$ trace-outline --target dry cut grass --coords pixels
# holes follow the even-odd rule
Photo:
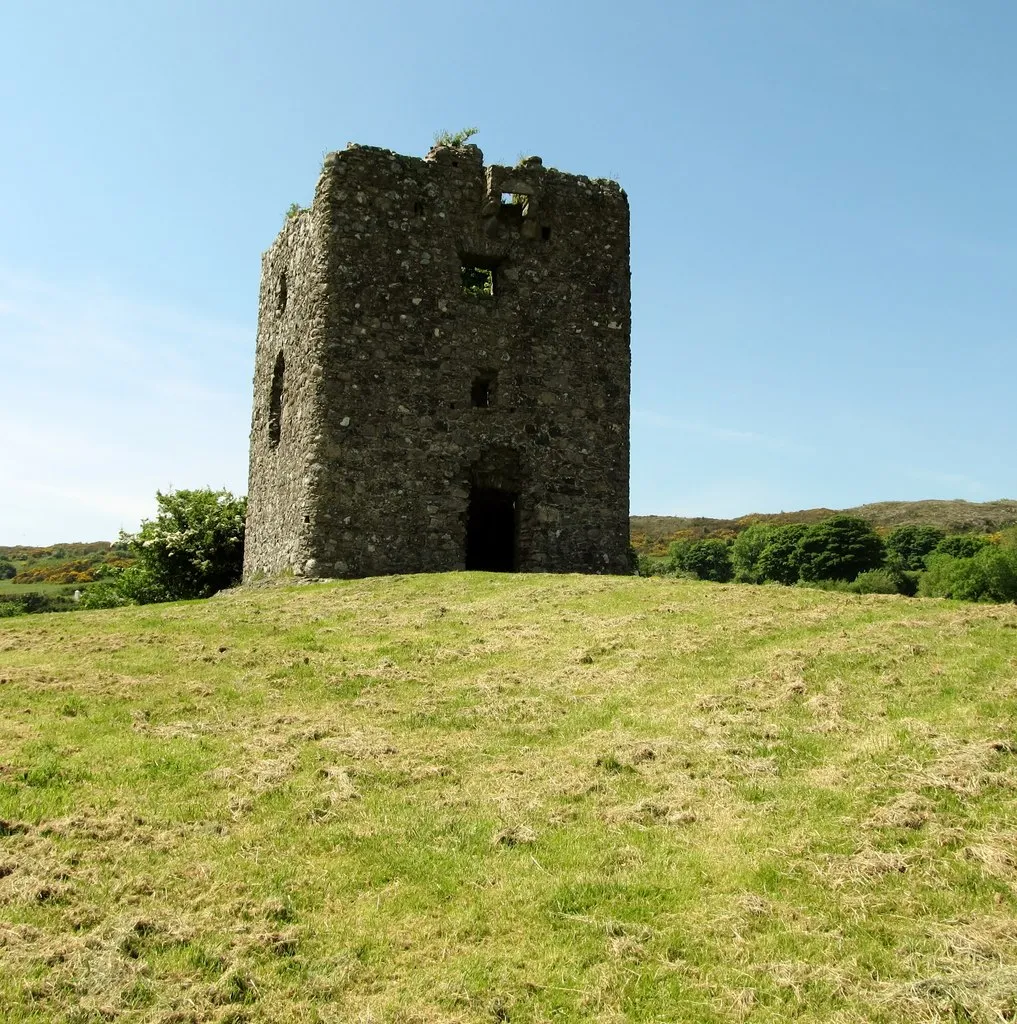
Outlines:
[[[4,1021],[437,1021],[1005,1021],[1017,1019],[1017,609],[663,580],[457,574],[238,592],[206,602],[7,620],[0,627],[0,1016]]]

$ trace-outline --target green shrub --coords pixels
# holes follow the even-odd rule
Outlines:
[[[120,592],[115,579],[102,579],[92,584],[82,592],[78,605],[82,610],[89,610],[119,607],[133,603]]]
[[[809,581],[828,579],[853,580],[860,573],[881,567],[885,558],[885,548],[881,539],[864,519],[845,515],[836,515],[808,527],[798,543],[800,578]]]
[[[972,560],[977,566],[983,580],[978,600],[1002,603],[1017,602],[1017,551],[1001,549],[993,545],[984,547]]]
[[[775,533],[775,526],[763,523],[754,523],[739,533],[731,545],[730,556],[734,571],[734,579],[739,582],[756,583],[763,582],[758,567],[760,556]]]
[[[131,603],[144,604],[163,602],[174,599],[166,587],[156,579],[155,575],[146,566],[134,565],[120,571],[114,575],[119,592]]]
[[[95,570],[99,579],[82,594],[79,606],[85,609],[105,608],[208,596],[237,582],[242,574],[243,546],[247,499],[236,497],[224,490],[201,489],[157,494],[158,513],[156,519],[143,522],[138,535],[120,535],[137,561],[132,565],[102,565]]]
[[[18,601],[0,601],[0,618],[7,618],[25,614],[26,610],[22,602]]]
[[[803,524],[790,524],[774,528],[767,543],[763,548],[755,562],[755,573],[759,582],[772,582],[790,586],[797,582],[800,572],[800,558],[798,544],[809,528]]]
[[[918,591],[919,595],[925,597],[938,597],[943,598],[952,596],[951,591],[951,581],[955,565],[961,560],[954,556],[944,552],[935,551],[926,557],[926,569],[920,577]]]
[[[986,543],[973,557],[959,558],[944,552],[935,552],[928,556],[927,567],[919,582],[919,592],[922,596],[951,598],[960,600],[1003,603],[1017,601],[1017,548],[1000,548]]]
[[[647,555],[640,555],[638,558],[638,575],[644,577],[659,576],[668,574],[669,567],[667,562],[662,559]]]
[[[868,571],[861,573],[848,585],[851,592],[862,594],[901,594],[901,579],[893,570],[887,568]]]
[[[938,543],[934,549],[935,553],[948,555],[961,559],[973,557],[990,543],[986,536],[974,534],[955,534],[947,536]]]
[[[0,579],[13,579],[17,574],[17,569],[12,562],[5,559],[0,559]]]
[[[677,573],[690,573],[703,580],[718,582],[729,582],[733,577],[734,571],[729,552],[729,544],[717,538],[697,541],[680,541],[672,543],[669,549],[669,567]]]
[[[157,493],[158,513],[154,520],[144,521],[138,534],[131,537],[131,547],[142,573],[128,578],[129,569],[124,572],[128,585],[135,588],[135,597],[140,600],[171,600],[206,597],[239,581],[242,571],[246,505],[246,498],[238,498],[224,490],[202,489]]]
[[[655,575],[672,579],[699,581],[703,578],[693,571],[677,569],[664,562],[663,568]]]
[[[945,538],[945,532],[933,526],[921,526],[907,525],[896,528],[890,532],[885,541],[888,562],[893,562],[903,571],[916,571],[924,568],[924,560]]]
[[[888,566],[888,570],[891,574],[896,583],[899,593],[904,596],[912,597],[917,594],[919,581],[922,574],[920,571],[909,571],[901,570],[895,566]]]

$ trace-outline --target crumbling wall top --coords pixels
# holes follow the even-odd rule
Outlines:
[[[401,154],[389,149],[351,142],[343,149],[327,153],[324,159],[323,173],[333,169],[337,163],[350,161],[367,164],[383,160],[390,162],[408,164],[424,163],[446,167],[473,167],[486,173],[488,180],[492,185],[505,186],[503,191],[515,191],[525,195],[526,182],[539,181],[545,174],[568,180],[595,190],[624,196],[624,189],[612,178],[592,178],[544,166],[542,158],[536,155],[524,156],[513,166],[498,164],[485,165],[483,151],[473,143],[460,146],[434,145],[423,158]],[[508,187],[514,184],[522,185],[518,190]]]
[[[459,146],[434,145],[424,158],[428,162],[443,165],[451,165],[460,166],[464,164],[473,164],[479,167],[483,167],[483,153],[478,146],[470,144]]]

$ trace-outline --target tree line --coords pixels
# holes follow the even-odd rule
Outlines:
[[[1017,602],[1017,526],[993,535],[951,534],[932,526],[899,526],[883,538],[864,519],[844,514],[831,516],[815,524],[752,524],[731,540],[716,538],[673,542],[665,559],[639,558],[639,574],[682,576],[712,581],[810,586],[851,592],[914,595],[992,602]]]

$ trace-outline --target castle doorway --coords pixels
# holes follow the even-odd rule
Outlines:
[[[478,486],[474,484],[470,490],[467,519],[465,568],[469,570],[508,572],[516,571],[518,564],[517,552],[518,538],[517,493],[499,488]]]

